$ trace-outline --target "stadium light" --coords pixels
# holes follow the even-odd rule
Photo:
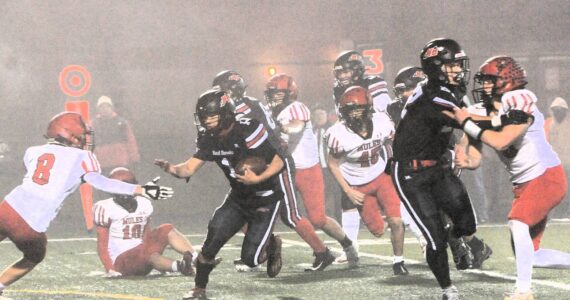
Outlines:
[[[267,69],[267,74],[270,76],[272,76],[276,74],[277,72],[277,70],[275,66],[269,66]]]

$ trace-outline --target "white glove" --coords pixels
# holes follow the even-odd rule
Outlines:
[[[165,199],[170,198],[173,196],[173,189],[170,187],[160,186],[156,184],[159,180],[161,176],[157,176],[156,178],[142,186],[143,194],[143,196],[147,197],[154,200],[161,200]]]
[[[122,275],[121,273],[114,270],[110,270],[102,277],[109,278],[114,278],[121,277]]]

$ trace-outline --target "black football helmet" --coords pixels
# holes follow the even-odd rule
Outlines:
[[[223,91],[234,101],[241,99],[245,94],[247,86],[242,76],[238,73],[234,71],[229,70],[225,70],[217,74],[213,80],[212,87],[217,88]]]
[[[220,130],[228,128],[235,120],[235,115],[232,108],[229,97],[223,91],[216,89],[212,89],[205,92],[199,97],[196,105],[195,122],[199,132],[218,133]],[[208,129],[208,124],[206,124],[207,118],[215,116],[219,116],[218,123],[214,126]]]
[[[396,100],[404,102],[408,99],[402,95],[407,91],[415,89],[418,84],[422,81],[426,79],[426,75],[421,68],[413,66],[409,66],[403,68],[399,70],[395,78],[393,88]]]
[[[348,128],[357,133],[364,129],[368,126],[372,116],[373,110],[371,97],[367,89],[359,86],[352,86],[345,91],[341,98],[339,105],[339,111]]]
[[[343,52],[336,58],[333,69],[334,75],[336,80],[339,85],[345,87],[349,86],[362,79],[364,75],[365,70],[365,66],[363,60],[363,56],[359,52],[354,50],[352,50]],[[339,76],[342,72],[346,72],[347,71],[351,71],[353,75],[349,78],[345,79],[340,79]]]
[[[428,78],[429,84],[456,85],[464,87],[468,84],[470,74],[469,65],[469,59],[461,47],[455,40],[444,38],[437,38],[427,43],[421,52],[420,56],[421,66]],[[449,72],[445,70],[444,65],[448,65],[450,64],[457,64],[463,69],[459,72]],[[451,76],[454,81],[449,81]]]

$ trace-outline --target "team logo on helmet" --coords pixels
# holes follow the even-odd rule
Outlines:
[[[233,74],[229,76],[228,79],[228,80],[233,81],[239,81],[241,78],[242,77],[238,74]]]
[[[438,47],[434,47],[427,49],[424,54],[424,56],[423,58],[425,59],[433,57],[436,57],[439,53]]]
[[[353,61],[362,59],[361,58],[361,56],[355,53],[356,54],[352,54],[348,59],[348,61]]]

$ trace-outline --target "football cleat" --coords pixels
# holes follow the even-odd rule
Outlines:
[[[453,259],[455,263],[457,270],[463,270],[467,269],[472,268],[473,264],[473,255],[469,246],[465,242],[461,237],[456,239],[449,239],[449,244],[453,255]]]
[[[319,253],[314,253],[315,259],[313,263],[311,268],[308,268],[304,270],[306,271],[321,271],[323,270],[335,261],[336,257],[331,253],[330,249],[326,248],[325,252]]]
[[[348,264],[349,268],[354,268],[358,267],[359,257],[356,248],[352,245],[343,249],[344,251],[345,257]],[[335,258],[335,262],[337,261]]]
[[[488,259],[490,259],[489,258],[493,252],[489,245],[485,243],[481,239],[482,245],[481,249],[476,249],[472,248],[473,258],[472,268],[475,269],[480,269],[482,266],[484,261]]]
[[[261,265],[258,265],[254,267],[250,267],[246,265],[246,264],[242,262],[241,258],[238,258],[234,260],[234,266],[237,272],[242,273],[252,272],[259,271]]]
[[[442,300],[460,300],[459,295],[458,289],[453,285],[451,285],[451,286],[442,290]]]
[[[189,293],[184,294],[182,299],[184,300],[195,299],[208,299],[206,293],[206,289],[204,288],[200,288],[196,287],[192,289],[188,292]]]
[[[180,273],[186,276],[193,276],[195,275],[195,271],[192,265],[193,260],[193,256],[191,252],[187,251],[187,252],[183,254],[183,259],[177,262],[178,264],[178,269]]]
[[[280,237],[275,235],[271,235],[271,236],[267,250],[267,256],[268,254],[267,263],[267,273],[270,278],[272,278],[278,275],[282,267],[282,259],[281,254],[282,242]]]
[[[399,276],[408,275],[409,273],[407,269],[404,264],[404,261],[400,261],[402,262],[394,263],[393,265],[393,269],[394,275]]]
[[[516,291],[514,292],[508,292],[504,293],[504,300],[534,300],[534,297],[532,292],[531,291],[524,293],[518,292],[520,291]]]

